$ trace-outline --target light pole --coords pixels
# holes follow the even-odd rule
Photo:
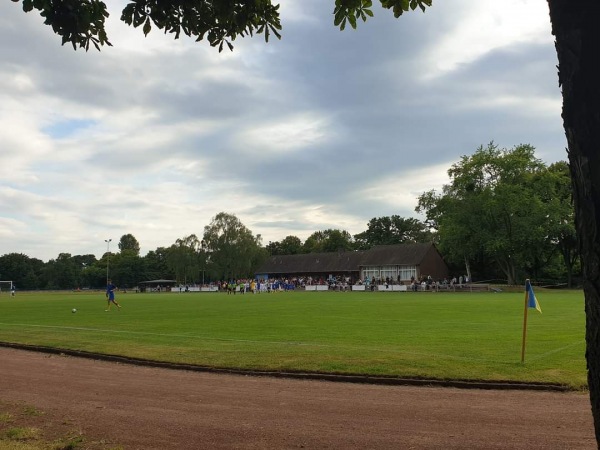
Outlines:
[[[110,253],[109,249],[110,245],[110,242],[113,240],[111,239],[105,239],[105,241],[107,244],[107,263],[106,282],[108,286],[109,274],[109,269]]]
[[[204,286],[204,282],[205,282],[204,276],[206,260],[206,252],[205,254],[206,243],[203,239],[201,242],[202,258],[202,287]]]

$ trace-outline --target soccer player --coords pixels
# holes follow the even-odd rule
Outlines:
[[[117,307],[119,310],[121,307],[115,299],[115,292],[118,288],[113,284],[111,279],[108,279],[107,287],[106,289],[107,307],[106,312],[110,311],[111,305],[114,303]]]

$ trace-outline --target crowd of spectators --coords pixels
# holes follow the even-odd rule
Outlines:
[[[406,282],[388,277],[378,279],[374,277],[362,279],[354,279],[349,276],[343,276],[315,277],[308,275],[302,276],[262,279],[244,279],[214,282],[201,285],[194,284],[188,285],[180,285],[170,290],[177,290],[181,292],[187,292],[192,287],[205,287],[214,288],[232,295],[250,293],[255,294],[304,289],[308,286],[327,286],[327,290],[342,291],[352,291],[352,285],[364,285],[366,290],[372,290],[387,289],[394,285],[408,285],[408,291],[428,291],[451,290],[461,288],[469,283],[468,277],[464,276],[435,280],[430,276],[418,278],[412,277],[410,281]]]

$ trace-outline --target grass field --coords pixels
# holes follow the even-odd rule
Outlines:
[[[520,363],[523,319],[523,293],[452,293],[290,292],[254,295],[229,295],[222,293],[118,293],[117,298],[124,308],[105,312],[104,292],[18,293],[16,297],[0,296],[0,341],[38,345],[214,367],[283,371],[297,371],[471,380],[513,381],[555,383],[581,389],[586,387],[585,358],[585,317],[582,291],[535,291],[544,314],[529,310],[526,359],[525,364]]]

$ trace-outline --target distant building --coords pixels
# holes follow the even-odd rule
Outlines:
[[[309,276],[315,279],[343,276],[351,279],[352,284],[359,280],[369,279],[384,280],[388,279],[405,284],[410,283],[412,277],[417,280],[431,276],[435,280],[440,280],[448,277],[448,268],[441,255],[433,243],[425,244],[407,244],[376,246],[369,250],[326,253],[315,253],[291,255],[280,255],[270,256],[255,274],[259,278],[291,278],[299,276]]]
[[[140,292],[154,292],[152,291],[160,292],[171,291],[176,284],[176,280],[160,279],[155,280],[145,281],[138,283],[138,288]]]

